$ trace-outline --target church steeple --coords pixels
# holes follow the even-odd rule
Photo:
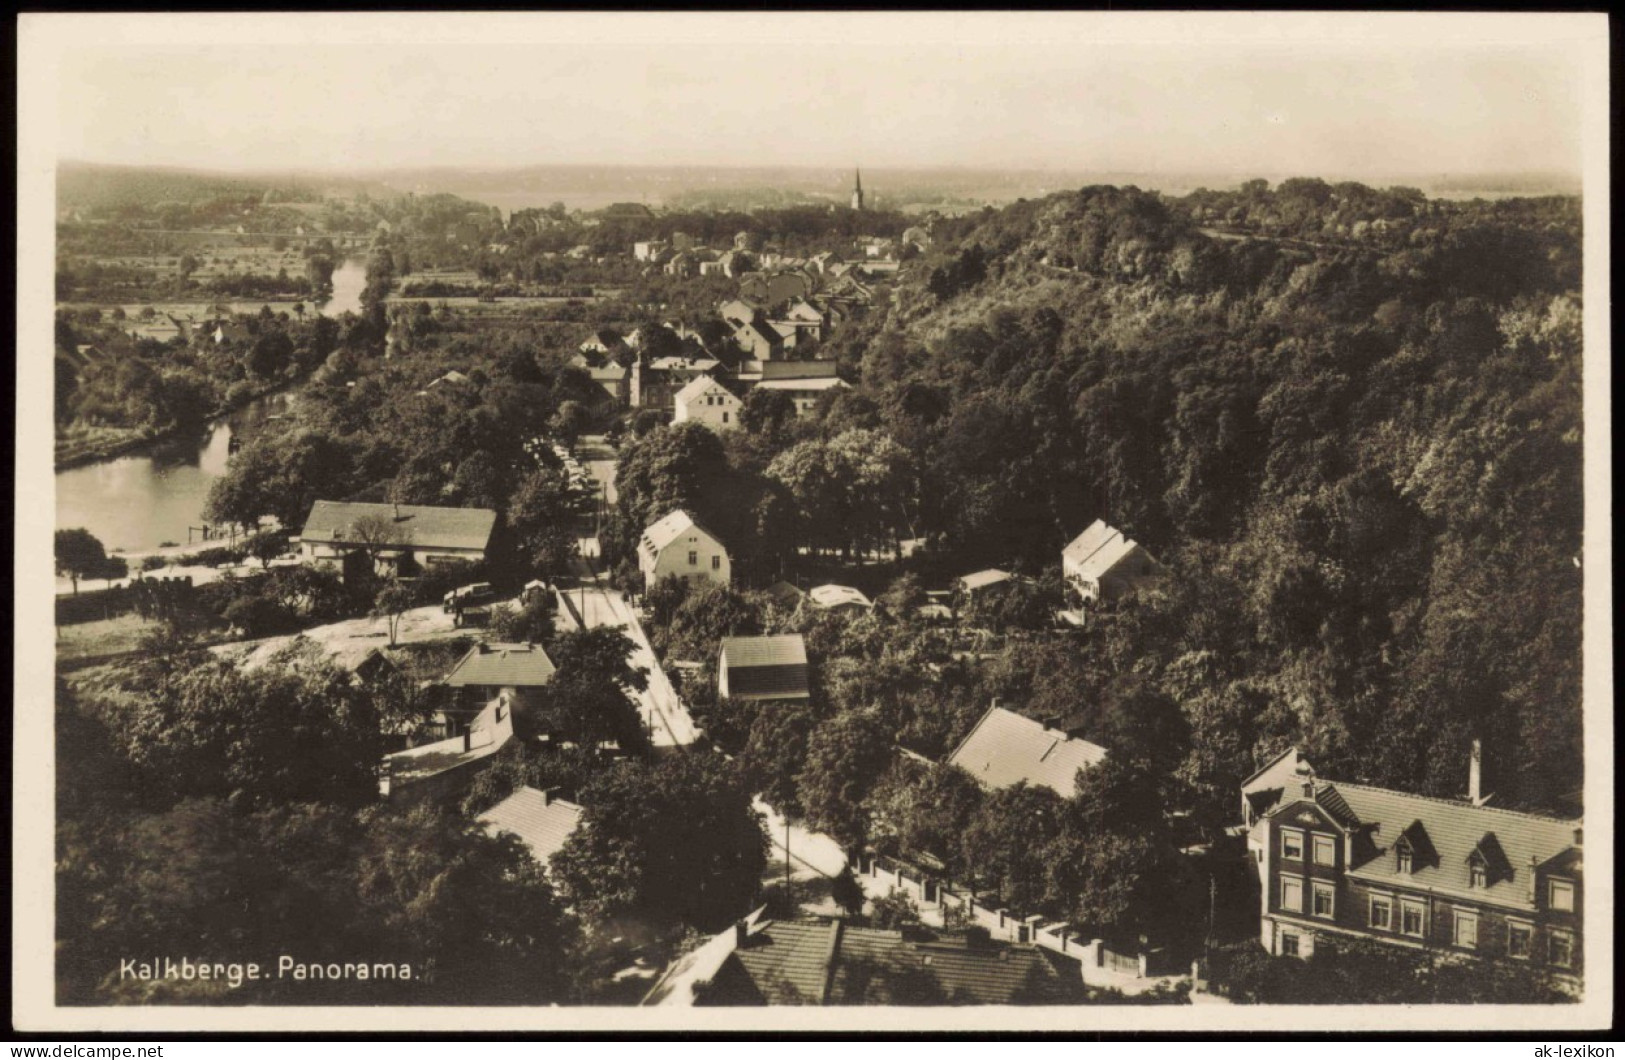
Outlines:
[[[854,189],[851,198],[851,206],[853,210],[860,211],[864,210],[864,195],[861,183],[861,173],[855,168],[854,174],[855,178],[854,185]]]

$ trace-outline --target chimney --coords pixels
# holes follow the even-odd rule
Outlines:
[[[1582,837],[1583,830],[1581,826],[1576,826],[1573,830],[1573,845],[1579,847],[1583,845],[1582,841],[1583,835]]]
[[[1471,742],[1469,764],[1469,776],[1468,799],[1474,806],[1482,806],[1486,800],[1482,796],[1482,740],[1476,737]]]
[[[1537,880],[1538,858],[1531,853],[1528,863],[1528,885],[1527,890],[1528,900],[1532,903],[1536,901],[1538,896]]]
[[[749,935],[749,927],[746,919],[742,918],[737,920],[734,925],[734,937],[736,949],[745,949]]]
[[[462,736],[463,750],[466,753],[472,750],[472,729],[467,729]]]

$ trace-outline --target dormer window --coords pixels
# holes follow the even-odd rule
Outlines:
[[[1574,885],[1572,881],[1553,878],[1548,881],[1548,906],[1553,911],[1570,912],[1574,911]]]
[[[1398,871],[1403,874],[1411,874],[1413,871],[1413,856],[1411,851],[1405,847],[1398,847],[1396,850],[1396,859]]]
[[[1488,884],[1486,868],[1483,863],[1475,861],[1469,865],[1469,881],[1470,887],[1477,889],[1486,887]]]

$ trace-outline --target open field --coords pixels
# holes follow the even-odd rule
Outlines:
[[[90,659],[126,653],[136,650],[143,636],[159,627],[159,623],[133,614],[127,614],[115,618],[92,622],[58,626],[56,635],[57,657],[59,664],[72,664]]]

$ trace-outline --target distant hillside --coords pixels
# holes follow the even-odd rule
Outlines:
[[[230,196],[263,196],[269,190],[282,202],[316,201],[327,196],[352,196],[360,192],[380,196],[394,195],[389,186],[369,180],[333,175],[286,173],[249,173],[233,174],[176,168],[127,166],[67,161],[58,166],[57,199],[59,209],[99,209],[137,204],[150,205],[161,202],[191,203]]]

